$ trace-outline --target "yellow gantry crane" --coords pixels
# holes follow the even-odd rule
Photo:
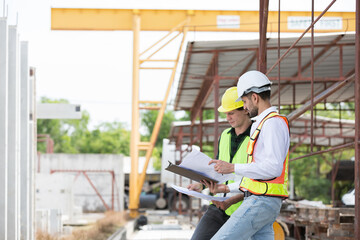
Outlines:
[[[130,147],[131,162],[130,185],[130,216],[136,217],[138,213],[139,199],[145,179],[146,171],[161,125],[171,87],[174,81],[175,75],[179,60],[180,54],[186,40],[186,36],[189,31],[224,32],[259,32],[259,11],[194,10],[170,10],[148,9],[101,9],[79,8],[51,8],[51,30],[110,30],[133,31],[133,68],[131,146]],[[172,70],[163,101],[139,100],[139,74],[141,69]],[[314,32],[338,32],[355,31],[355,12],[327,12],[318,25]],[[311,12],[281,11],[281,19],[285,19],[280,24],[281,32],[301,32],[309,26]],[[158,116],[149,142],[140,142],[139,128],[140,124],[140,109],[158,110]],[[168,33],[143,52],[139,53],[139,45],[140,31],[167,31]],[[178,37],[182,37],[176,59],[154,59],[153,56]],[[278,11],[268,11],[268,32],[278,32]],[[146,161],[142,171],[139,175],[138,163],[139,151],[146,151]],[[162,64],[166,63],[167,67],[144,67],[147,62]],[[151,54],[143,58],[146,53]],[[321,13],[315,12],[315,16]],[[172,66],[168,67],[171,62]]]

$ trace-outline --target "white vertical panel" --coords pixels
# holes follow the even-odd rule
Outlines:
[[[19,90],[18,65],[18,35],[16,26],[9,26],[8,39],[8,81],[8,192],[7,196],[8,198],[7,202],[8,206],[7,227],[7,240],[14,240],[18,239],[18,231],[19,229],[18,224],[19,216],[18,218],[19,208],[18,210],[19,202],[18,190],[19,184],[19,127],[18,129],[19,121]]]
[[[20,60],[20,79],[21,83],[20,94],[21,98],[20,103],[20,116],[21,120],[20,127],[21,136],[20,143],[20,206],[20,235],[22,240],[29,240],[30,221],[29,217],[30,207],[30,186],[29,182],[30,178],[29,155],[29,147],[30,142],[29,135],[29,123],[30,125],[29,116],[29,77],[28,54],[28,42],[21,42],[20,47],[20,51],[21,55]]]
[[[35,239],[35,181],[35,165],[37,153],[36,151],[37,147],[37,143],[36,138],[37,138],[36,129],[36,110],[35,106],[36,98],[36,86],[35,69],[31,68],[30,72],[29,87],[29,114],[30,118],[29,131],[29,162],[30,176],[29,181],[30,191],[29,196],[30,194],[29,203],[30,207],[29,216],[30,229],[29,230],[29,239],[31,240]]]
[[[0,18],[0,239],[7,239],[7,156],[7,116],[8,114],[7,109],[8,105],[7,101],[8,95],[7,93],[8,89],[8,78],[7,74],[8,70],[7,62],[8,58],[7,53],[8,53],[7,48],[7,36],[8,29],[7,26],[7,22],[5,18]]]

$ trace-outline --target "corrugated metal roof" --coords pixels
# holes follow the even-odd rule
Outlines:
[[[317,116],[314,119],[314,131],[313,133],[315,137],[314,144],[316,146],[336,146],[354,141],[355,127],[355,121],[342,119],[342,120]],[[291,142],[294,143],[302,142],[304,144],[310,144],[311,140],[310,123],[311,117],[307,115],[304,115],[291,122],[290,128],[291,130]],[[182,143],[189,144],[191,136],[194,140],[200,131],[200,125],[199,121],[195,121],[191,135],[191,121],[179,121],[174,123],[173,121],[169,137],[171,141],[176,141],[181,134],[182,138]],[[204,120],[202,126],[202,137],[203,142],[210,143],[214,141],[214,120]],[[225,129],[231,127],[225,119],[219,119],[219,132],[221,132]]]
[[[222,96],[226,89],[232,86],[236,86],[237,79],[245,69],[252,70],[256,69],[256,52],[258,49],[259,40],[240,40],[236,41],[210,41],[188,42],[185,59],[178,86],[175,102],[175,110],[191,110],[194,106],[194,101],[201,91],[204,81],[212,80],[213,74],[206,75],[210,67],[215,51],[218,55],[218,74],[221,78],[219,82],[219,95]],[[318,58],[315,63],[315,69],[314,74],[315,78],[314,87],[315,94],[319,93],[326,89],[336,82],[340,80],[340,66],[339,62],[341,49],[342,48],[343,67],[342,72],[344,77],[352,72],[354,68],[355,54],[355,34],[346,34],[344,35],[335,35],[317,36],[314,40],[314,56]],[[281,105],[302,104],[309,100],[311,93],[311,88],[310,79],[304,79],[311,77],[311,67],[307,67],[311,59],[311,38],[307,37],[300,40],[281,63],[281,88],[280,95]],[[353,82],[327,98],[326,102],[339,102],[353,100],[354,97]],[[277,39],[269,38],[267,45],[267,65],[269,69],[278,60]],[[281,38],[281,55],[298,39],[296,38]],[[276,93],[278,89],[277,80],[277,67],[268,76],[273,79],[272,93]],[[210,109],[214,108],[214,93],[211,92],[202,107]],[[298,71],[298,56],[300,50],[301,52],[301,67],[306,68],[302,73],[302,78],[295,79]],[[277,94],[273,94],[271,101],[273,105],[277,105],[278,99]]]

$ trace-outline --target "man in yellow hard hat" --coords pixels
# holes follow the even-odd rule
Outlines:
[[[209,164],[215,163],[214,170],[221,174],[230,173],[235,173],[243,176],[242,180],[239,187],[244,193],[244,199],[243,203],[234,213],[231,217],[211,239],[216,240],[234,239],[243,240],[253,239],[270,240],[274,240],[274,233],[273,224],[280,211],[283,199],[288,197],[288,171],[290,136],[290,132],[288,120],[283,116],[279,115],[276,108],[272,106],[270,101],[271,91],[271,83],[266,75],[258,71],[248,71],[239,78],[237,87],[238,97],[237,101],[243,101],[245,109],[248,111],[250,117],[256,117],[255,121],[251,129],[251,136],[247,150],[247,163],[235,164],[219,160],[211,160]]]
[[[232,87],[227,89],[222,98],[222,103],[218,110],[220,112],[226,113],[226,117],[231,127],[223,131],[220,137],[218,147],[218,151],[216,159],[221,159],[230,163],[246,163],[246,150],[249,140],[250,129],[252,123],[246,110],[244,110],[242,101],[236,102],[238,97],[237,92],[237,87]],[[222,197],[226,196],[230,198],[222,202],[213,201],[197,226],[191,239],[196,240],[209,240],[221,227],[229,218],[232,213],[240,206],[243,195],[239,190],[239,186],[240,176],[236,176],[235,181],[227,181],[223,186],[224,189],[218,189],[211,187],[210,183],[204,182],[205,184],[197,183],[190,184],[187,189],[201,192],[206,185],[209,187],[212,193],[226,192],[221,194]]]

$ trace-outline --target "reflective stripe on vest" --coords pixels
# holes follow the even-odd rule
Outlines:
[[[283,164],[283,168],[281,176],[274,178],[276,179],[264,180],[257,180],[245,177],[243,179],[239,187],[244,191],[248,191],[256,195],[263,195],[284,197],[288,197],[288,189],[287,191],[288,183],[288,169],[289,151]],[[274,117],[278,117],[284,119],[289,129],[288,120],[284,117],[275,112],[271,112],[262,120],[257,128],[251,136],[247,149],[247,153],[248,155],[247,159],[247,163],[255,162],[256,161],[253,157],[254,150],[259,134],[264,123],[268,119]]]
[[[228,128],[223,131],[221,135],[219,146],[219,159],[224,160],[222,161],[230,162],[231,142],[231,134],[227,132],[232,128]],[[246,136],[242,142],[233,158],[232,163],[246,163],[247,159],[247,147],[249,140],[249,136]],[[232,205],[227,209],[226,209],[225,213],[230,216],[233,212],[235,212],[237,208],[241,205],[242,201],[240,201]],[[235,181],[230,180],[229,179],[228,184],[232,183]]]

